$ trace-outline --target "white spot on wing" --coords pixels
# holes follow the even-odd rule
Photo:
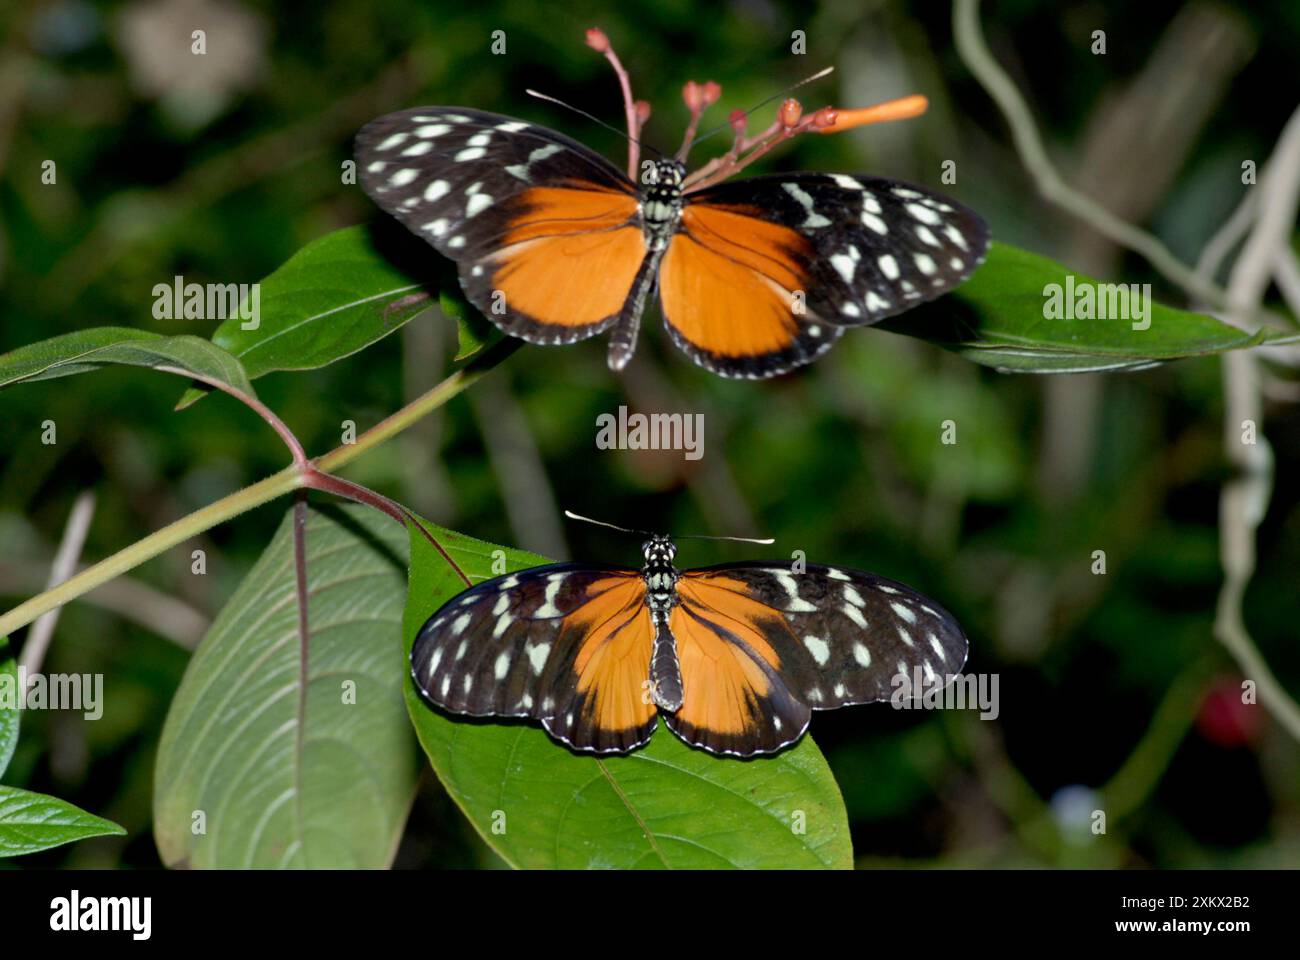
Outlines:
[[[910,203],[905,205],[905,209],[916,219],[925,224],[932,225],[936,225],[941,222],[941,218],[935,211],[924,205],[915,203]]]
[[[823,640],[814,636],[806,636],[803,641],[813,658],[819,666],[823,666],[828,662],[830,654],[829,645]]]
[[[890,605],[895,614],[910,624],[916,622],[916,614],[910,607],[898,602],[891,602]]]
[[[807,228],[815,228],[829,226],[831,221],[814,210],[814,201],[811,195],[801,188],[798,184],[791,182],[786,182],[781,185],[790,196],[794,198],[806,211],[806,217],[802,227]]]
[[[476,193],[470,197],[466,207],[466,217],[472,217],[481,212],[493,204],[493,198],[487,194],[483,193]]]

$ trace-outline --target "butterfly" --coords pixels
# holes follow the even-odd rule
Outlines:
[[[419,629],[411,654],[412,679],[426,701],[453,714],[537,719],[551,736],[579,752],[624,753],[647,744],[660,718],[684,742],[716,754],[742,757],[775,752],[801,739],[813,712],[886,699],[896,688],[896,678],[920,675],[927,686],[944,685],[965,663],[968,642],[956,620],[937,604],[903,584],[870,573],[808,564],[796,573],[789,563],[744,562],[677,571],[672,539],[654,535],[643,544],[644,566],[640,569],[564,563],[540,566],[483,581],[449,600]]]
[[[366,125],[356,137],[355,154],[362,188],[382,208],[455,263],[466,298],[505,333],[535,344],[568,344],[608,332],[608,366],[620,371],[634,354],[642,312],[654,294],[671,340],[699,365],[723,376],[756,379],[781,374],[823,355],[847,328],[875,323],[954,289],[982,263],[988,247],[988,228],[978,215],[956,201],[916,185],[874,176],[819,173],[776,174],[708,185],[716,178],[689,176],[681,159],[664,157],[644,162],[640,186],[602,156],[553,129],[505,116],[461,107],[422,107],[388,114]]]

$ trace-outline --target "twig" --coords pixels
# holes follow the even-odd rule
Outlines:
[[[1226,457],[1239,473],[1224,485],[1220,501],[1220,554],[1224,577],[1217,604],[1214,632],[1258,689],[1259,700],[1294,738],[1300,741],[1300,708],[1273,674],[1245,626],[1241,601],[1256,566],[1255,534],[1266,512],[1273,481],[1273,454],[1265,437],[1258,431],[1263,413],[1257,357],[1253,353],[1238,351],[1223,356],[1225,404],[1224,439]],[[1277,252],[1289,248],[1290,235],[1300,201],[1300,107],[1290,117],[1260,179],[1257,221],[1230,273],[1227,300],[1238,324],[1251,330],[1249,316],[1259,307],[1277,264]],[[1257,425],[1253,444],[1243,442],[1242,433],[1246,420]]]
[[[638,117],[637,106],[632,93],[629,76],[618,57],[606,35],[600,29],[592,28],[587,31],[587,44],[593,49],[605,56],[617,75],[624,103],[629,142],[628,167],[628,178],[637,183],[637,170],[639,161],[640,137],[640,122]]]
[[[526,419],[505,383],[498,380],[486,384],[468,398],[493,470],[497,477],[508,519],[516,541],[522,547],[557,560],[568,559],[569,553],[553,488]]]
[[[238,400],[260,415],[278,434],[289,449],[294,463],[302,467],[306,464],[307,458],[304,450],[296,436],[274,412],[254,396],[250,395],[215,377],[211,377],[188,370],[163,364],[156,367],[159,371],[171,373],[197,380],[215,388]]]
[[[69,579],[76,567],[94,514],[95,498],[91,491],[85,491],[76,498],[66,523],[63,536],[52,565],[47,590],[56,587]],[[45,613],[36,620],[28,634],[19,658],[19,665],[32,675],[39,672],[59,618],[60,608],[56,607]]]
[[[81,599],[127,621],[132,622],[187,650],[193,650],[206,632],[211,620],[198,609],[184,601],[133,578],[122,576],[86,593]],[[0,595],[30,595],[46,588],[46,578],[23,561],[11,563],[0,561]],[[75,572],[86,568],[80,564]]]
[[[1146,731],[1120,768],[1100,790],[1107,816],[1113,821],[1123,819],[1137,810],[1159,782],[1195,718],[1206,685],[1207,671],[1203,664],[1195,664],[1183,671],[1173,682],[1158,707]]]
[[[304,486],[304,471],[292,464],[275,474],[225,497],[162,528],[0,616],[0,637],[31,623],[38,616],[75,598],[204,531],[264,503]],[[359,436],[354,443],[340,446],[314,461],[316,470],[329,473],[398,434],[466,389],[516,350],[523,342],[511,339],[498,342],[465,367],[452,374],[435,387]]]
[[[953,28],[956,47],[964,62],[1003,112],[1022,160],[1045,198],[1085,221],[1116,243],[1141,255],[1159,272],[1177,286],[1213,306],[1221,308],[1226,304],[1224,291],[1181,262],[1156,237],[1130,224],[1066,184],[1050,161],[1028,106],[1011,79],[999,65],[987,47],[979,21],[979,0],[954,0]]]

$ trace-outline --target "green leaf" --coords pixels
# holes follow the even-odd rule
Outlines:
[[[0,637],[0,777],[2,777],[12,757],[18,741],[20,722],[18,679],[15,658],[9,647],[7,637]]]
[[[746,761],[716,757],[681,743],[662,723],[648,746],[627,756],[599,758],[575,753],[553,741],[536,723],[453,719],[428,707],[408,681],[407,704],[419,739],[445,787],[489,845],[512,866],[529,868],[716,868],[849,868],[853,862],[845,808],[831,771],[811,738],[774,757]],[[408,653],[420,626],[437,607],[464,588],[464,582],[429,540],[412,524],[410,583],[404,626]],[[426,524],[451,559],[475,583],[492,575],[493,552],[501,548]],[[502,551],[511,571],[545,562],[543,558],[515,550]]]
[[[468,359],[498,340],[504,335],[461,296],[444,290],[438,298],[441,311],[456,322],[458,334],[458,349],[454,359],[458,362]]]
[[[1166,360],[1220,353],[1263,342],[1263,335],[1252,335],[1208,316],[1166,306],[1146,297],[1146,318],[1070,319],[1048,317],[1049,290],[1059,287],[1062,312],[1070,301],[1090,296],[1094,305],[1111,302],[1105,283],[1099,292],[1098,282],[1042,256],[999,243],[993,243],[987,260],[968,281],[949,295],[882,323],[880,328],[934,342],[973,361],[1005,372],[1052,373],[1131,369]],[[1134,329],[1132,324],[1149,322],[1147,329]],[[1079,317],[1080,310],[1066,314]]]
[[[240,362],[219,346],[196,336],[162,336],[151,332],[119,327],[100,327],[63,335],[22,347],[0,356],[0,388],[22,382],[48,379],[93,371],[109,364],[121,364],[148,367],[168,366],[221,381],[251,396],[256,395]]]
[[[246,330],[239,316],[225,320],[213,334],[213,341],[240,358],[253,379],[274,371],[314,369],[353,354],[398,329],[433,303],[425,286],[434,279],[433,265],[420,275],[404,272],[376,251],[369,232],[362,226],[338,230],[307,244],[260,283],[258,329]]]
[[[391,862],[414,793],[417,767],[401,693],[409,675],[401,645],[400,622],[405,584],[406,535],[392,520],[368,507],[309,510],[305,531],[310,637],[302,665],[290,511],[269,546],[223,609],[191,661],[165,721],[155,772],[155,836],[165,864],[212,868],[382,868]],[[195,833],[196,815],[202,812],[205,832]]]
[[[118,824],[92,815],[71,804],[54,797],[0,785],[0,857],[29,854],[90,837],[126,834],[126,830]]]

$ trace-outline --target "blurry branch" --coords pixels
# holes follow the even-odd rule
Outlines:
[[[1140,254],[1159,272],[1174,284],[1214,306],[1221,307],[1226,303],[1224,291],[1181,262],[1157,238],[1122,219],[1065,183],[1051,162],[1027,104],[1014,84],[989,51],[979,21],[979,0],[954,0],[953,28],[956,47],[966,65],[1003,112],[1022,160],[1045,198],[1084,220],[1118,244]]]
[[[134,578],[120,577],[84,594],[84,600],[175,643],[186,650],[194,649],[211,624],[209,618],[191,605]],[[47,586],[47,580],[28,563],[0,562],[0,595],[24,595],[38,592]],[[75,573],[86,568],[80,565]]]
[[[499,379],[486,383],[468,397],[494,472],[497,476],[508,519],[516,542],[526,549],[557,560],[569,559],[569,552],[553,490],[526,419],[512,396],[507,383]]]
[[[1147,729],[1122,766],[1100,790],[1105,810],[1110,821],[1124,819],[1139,809],[1158,783],[1195,718],[1203,694],[1208,672],[1204,664],[1196,664],[1185,670],[1176,678],[1159,705]]]
[[[95,497],[91,491],[83,491],[75,500],[66,523],[63,536],[51,567],[51,573],[46,589],[52,589],[67,580],[76,568],[95,511]],[[56,607],[43,614],[36,620],[28,634],[18,660],[19,666],[32,675],[39,672],[59,618],[60,608]]]
[[[1256,330],[1263,315],[1262,301],[1277,264],[1279,250],[1288,250],[1300,189],[1300,108],[1292,115],[1256,187],[1263,195],[1254,209],[1256,223],[1232,271],[1227,292],[1211,280],[1218,261],[1234,244],[1248,214],[1237,211],[1211,243],[1213,256],[1203,256],[1196,271],[1181,263],[1158,239],[1118,217],[1067,185],[1052,165],[1024,98],[988,50],[979,21],[979,0],[954,0],[953,21],[956,46],[964,61],[1003,112],[1022,160],[1044,197],[1070,211],[1119,244],[1145,257],[1158,272],[1212,309],[1225,312],[1225,319],[1244,329]],[[1244,627],[1241,600],[1255,566],[1255,533],[1266,511],[1272,484],[1272,453],[1258,429],[1262,414],[1257,358],[1251,351],[1234,351],[1223,355],[1225,386],[1225,448],[1228,459],[1241,473],[1225,485],[1220,506],[1221,558],[1225,576],[1215,620],[1215,634],[1259,688],[1260,700],[1295,738],[1300,740],[1300,709],[1275,678]],[[1241,442],[1246,420],[1255,424],[1256,443]]]
[[[1262,406],[1259,358],[1251,352],[1237,351],[1223,356],[1225,404],[1224,427],[1225,457],[1238,473],[1224,485],[1220,501],[1220,552],[1224,575],[1213,632],[1235,658],[1247,678],[1258,684],[1259,700],[1296,739],[1300,741],[1300,708],[1279,683],[1251,638],[1245,625],[1241,601],[1256,565],[1256,532],[1266,513],[1273,481],[1273,454],[1261,430]],[[1300,200],[1300,107],[1289,119],[1256,188],[1260,192],[1255,225],[1231,271],[1228,288],[1228,308],[1241,326],[1258,309],[1279,261],[1278,252],[1290,252],[1289,243]],[[1247,420],[1254,426],[1252,442],[1245,442]]]
[[[761,536],[753,514],[726,461],[725,449],[720,443],[711,457],[707,452],[692,468],[683,471],[682,478],[715,534],[733,536]],[[621,385],[632,408],[643,411],[662,411],[685,410],[692,406],[701,413],[707,424],[716,415],[698,400],[690,405],[659,368],[657,360],[646,350],[636,364],[631,364],[624,370]],[[710,436],[723,436],[725,432],[709,427]]]
[[[407,502],[420,515],[441,517],[444,524],[451,524],[455,518],[456,500],[441,454],[444,420],[441,411],[434,411],[402,438],[401,458]],[[450,354],[446,340],[448,335],[454,338],[455,325],[437,305],[405,325],[401,329],[403,402],[409,403],[431,387],[447,368]]]
[[[1136,76],[1113,82],[1090,110],[1080,142],[1072,148],[1065,169],[1082,195],[1101,198],[1115,216],[1136,224],[1148,220],[1185,163],[1217,106],[1224,100],[1233,78],[1250,57],[1254,44],[1239,15],[1215,3],[1194,0],[1183,7],[1164,29],[1150,56]],[[1071,501],[1080,496],[1095,463],[1100,411],[1108,378],[1099,373],[1065,377],[1047,377],[1042,384],[1044,406],[1039,477],[1040,497],[1047,503]],[[1121,248],[1082,219],[1072,218],[1067,263],[1096,276],[1111,276],[1118,270]]]
[[[955,744],[969,759],[993,803],[1013,827],[1018,837],[1027,847],[1048,860],[1055,860],[1061,851],[1061,838],[1049,806],[1043,802],[1034,788],[1019,772],[1006,753],[1005,745],[993,724],[984,721],[967,711],[943,711],[944,724]]]

